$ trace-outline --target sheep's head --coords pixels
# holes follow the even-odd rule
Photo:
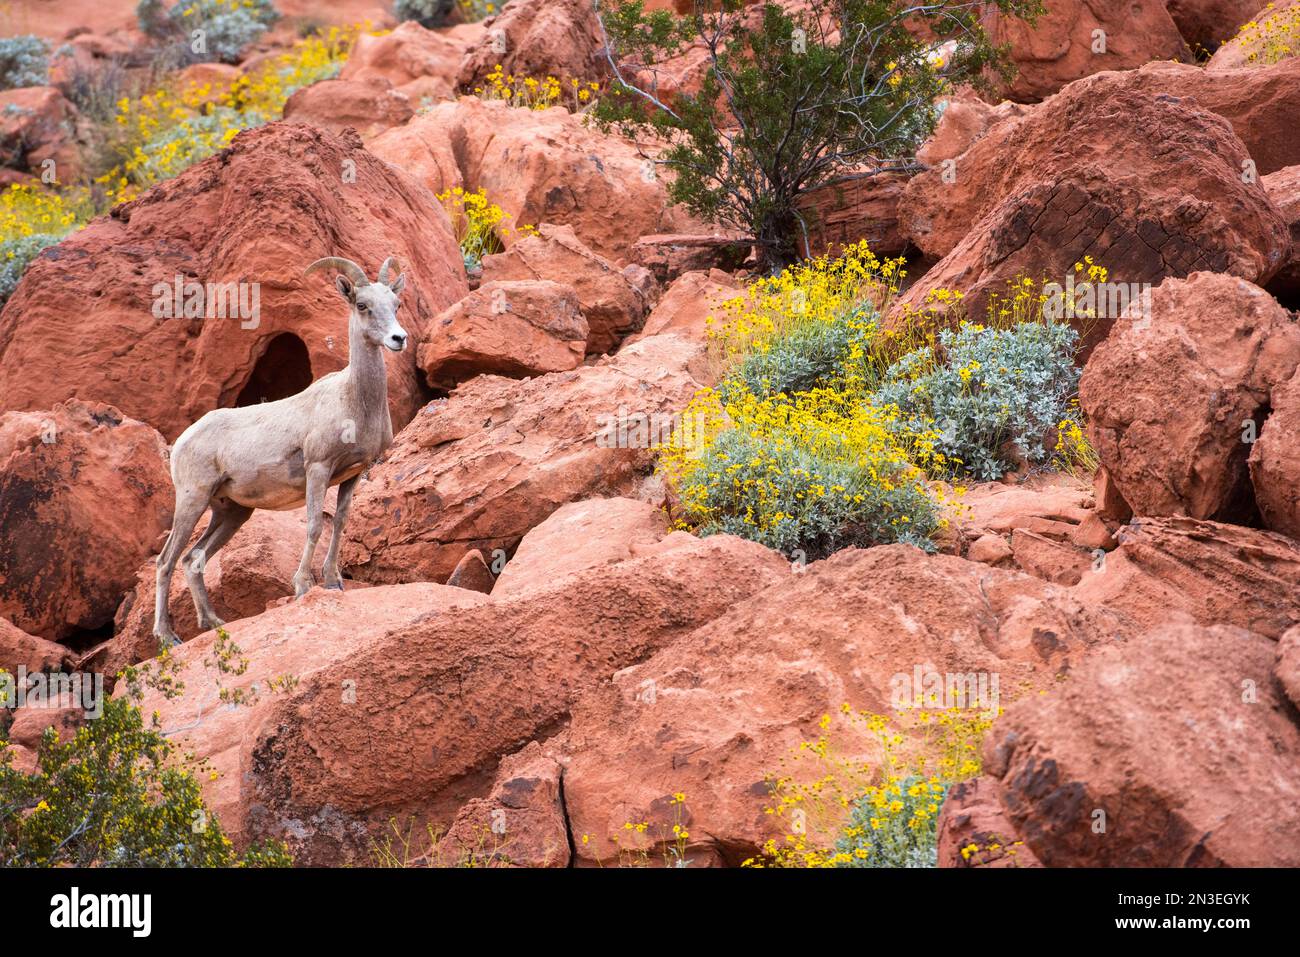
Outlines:
[[[350,260],[338,257],[326,257],[311,264],[305,272],[328,268],[337,272],[335,283],[340,293],[351,305],[367,341],[398,352],[405,348],[408,338],[407,333],[397,321],[396,314],[400,304],[400,296],[405,286],[405,276],[401,273],[390,281],[389,273],[394,264],[394,256],[385,260],[374,283],[369,282],[363,269]]]

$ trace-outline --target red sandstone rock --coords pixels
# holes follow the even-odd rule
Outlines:
[[[6,619],[0,617],[0,669],[14,675],[20,665],[29,672],[61,670],[71,664],[71,655],[66,647],[30,634],[16,627]]]
[[[663,511],[650,503],[633,499],[617,497],[605,499],[592,499],[566,504],[525,535],[514,555],[500,573],[494,594],[499,597],[515,595],[532,589],[545,588],[566,577],[584,570],[627,560],[646,551],[667,536],[667,517]]]
[[[537,234],[518,240],[505,252],[483,257],[482,278],[485,285],[504,282],[547,280],[568,285],[576,292],[578,305],[589,329],[586,339],[586,353],[593,354],[610,351],[628,335],[640,329],[648,308],[646,294],[611,262],[590,249],[579,240],[571,227],[543,225]]]
[[[907,247],[907,237],[899,227],[897,207],[908,177],[904,173],[888,172],[865,176],[846,176],[819,186],[804,195],[800,208],[809,223],[808,251],[812,256],[837,255],[847,246],[865,240],[874,254],[883,257],[900,255]]]
[[[1190,51],[1162,3],[1108,3],[1091,0],[1056,0],[1033,24],[992,11],[984,21],[992,43],[1010,45],[1010,58],[1018,73],[1005,92],[1012,100],[1033,101],[1048,97],[1075,80],[1104,71],[1135,69],[1152,60],[1191,59]]]
[[[170,524],[173,499],[165,442],[153,428],[128,418],[110,405],[69,400],[46,412],[0,414],[0,614],[21,630],[57,641],[77,632],[96,629],[111,621],[117,605],[134,583],[135,569],[156,550]]]
[[[306,536],[306,509],[291,511],[257,510],[223,549],[205,563],[205,582],[216,613],[227,623],[261,614],[269,603],[293,594],[292,578],[298,566]],[[115,613],[113,637],[90,654],[79,667],[114,676],[124,667],[156,656],[160,650],[153,632],[156,586],[155,555],[138,569],[134,590],[129,592]],[[171,583],[169,605],[176,634],[186,641],[201,633],[184,574],[175,574]],[[315,557],[319,567],[331,536],[332,524],[326,522]],[[206,522],[191,535],[191,543],[197,541],[206,527]]]
[[[937,825],[937,844],[938,866],[942,868],[971,868],[1042,867],[1033,852],[1019,840],[997,797],[999,786],[995,779],[980,778],[955,784],[949,789]]]
[[[927,663],[940,672],[999,672],[1001,690],[1050,684],[1052,674],[1071,668],[1094,646],[1125,632],[1123,624],[1105,612],[1087,612],[1061,589],[1031,577],[948,556],[930,556],[904,545],[841,551],[747,600],[589,694],[573,714],[564,783],[571,833],[590,837],[576,846],[580,866],[617,859],[616,836],[625,842],[624,821],[649,822],[647,833],[633,839],[657,861],[679,813],[691,835],[686,855],[692,860],[738,865],[790,825],[769,813],[773,777],[798,773],[814,779],[829,772],[827,766],[782,767],[803,742],[827,735],[837,754],[878,762],[878,742],[846,719],[835,717],[824,732],[823,715],[839,716],[843,705],[889,715],[895,676]],[[675,792],[687,795],[684,810],[671,804]]]
[[[669,234],[642,236],[631,248],[629,254],[631,260],[649,269],[657,281],[666,284],[689,272],[734,271],[744,264],[752,245],[737,235],[719,234],[697,235]]]
[[[468,91],[485,84],[487,76],[499,66],[507,73],[515,76],[542,79],[549,75],[564,79],[592,80],[602,78],[608,71],[603,52],[603,44],[593,5],[587,0],[512,0],[486,26],[485,34],[465,53],[457,78],[461,90]]]
[[[77,133],[78,114],[74,106],[53,86],[0,90],[0,165],[28,171],[38,177],[44,177],[47,172],[59,183],[77,182],[81,170]]]
[[[1256,18],[1260,19],[1268,0],[1165,0],[1165,5],[1183,37],[1193,49],[1199,47],[1208,50],[1215,50],[1233,37],[1244,23]]]
[[[1137,518],[1117,530],[1118,547],[1104,557],[1095,570],[1086,572],[1072,594],[1090,606],[1112,609],[1146,631],[1158,628],[1174,614],[1184,614],[1204,626],[1221,624],[1253,631],[1275,639],[1300,621],[1300,543],[1277,533],[1185,518]]]
[[[1025,273],[1062,284],[1086,255],[1109,269],[1111,283],[1154,283],[1200,270],[1228,273],[1262,284],[1281,268],[1291,246],[1284,221],[1256,182],[1243,181],[1251,159],[1229,123],[1182,89],[1185,67],[1154,68],[1124,73],[1106,73],[1078,81],[1021,117],[1002,120],[958,158],[954,167],[939,167],[919,174],[908,183],[898,211],[904,230],[925,253],[944,257],[899,299],[899,308],[920,307],[927,292],[940,286],[964,291],[968,309],[978,316],[991,292],[1005,293],[1005,282]],[[1104,315],[1090,324],[1089,344],[1099,338],[1116,315]],[[1260,173],[1267,171],[1263,158],[1254,155]]]
[[[172,702],[150,694],[141,705],[146,714],[156,708],[176,740],[213,765],[218,780],[204,781],[205,797],[237,841],[275,836],[287,839],[299,864],[367,863],[373,837],[386,832],[396,807],[423,823],[450,822],[468,798],[488,794],[496,761],[562,726],[574,701],[614,672],[644,658],[787,574],[786,561],[766,548],[728,536],[717,536],[682,548],[580,573],[553,588],[501,600],[427,583],[342,593],[313,590],[307,598],[230,626],[231,637],[251,664],[237,686],[256,682],[261,690],[254,708],[219,708],[211,670],[202,668],[212,636],[203,636],[175,651],[187,692]],[[298,682],[279,694],[265,689],[269,677],[292,674]]]
[[[1232,628],[1167,625],[1098,649],[1071,672],[1070,679],[1043,696],[1031,696],[1014,703],[984,741],[985,770],[1002,784],[1000,800],[1017,832],[1045,866],[1297,866],[1300,854],[1294,835],[1300,831],[1300,765],[1295,761],[1300,733],[1271,677],[1275,644],[1264,636]]]
[[[415,115],[412,103],[405,94],[397,91],[384,79],[363,82],[335,79],[317,82],[294,93],[284,105],[285,120],[316,126],[337,134],[348,128],[354,128],[366,142],[392,127],[404,125]]]
[[[508,213],[510,234],[502,237],[507,247],[520,238],[518,227],[546,223],[571,226],[582,243],[611,260],[622,261],[640,236],[665,233],[705,234],[714,231],[669,202],[661,171],[628,140],[590,127],[583,118],[559,107],[538,111],[465,96],[458,101],[440,104],[368,144],[371,153],[403,169],[436,193],[458,186],[471,190],[484,189],[489,199]],[[568,281],[562,276],[550,276],[557,281]]]
[[[743,288],[731,276],[718,270],[707,272],[689,272],[678,278],[651,311],[640,331],[628,341],[635,341],[658,334],[677,334],[703,344],[707,342],[710,317],[721,323],[726,314],[721,307],[724,303],[743,294]]]
[[[1272,297],[1244,279],[1200,272],[1184,280],[1168,279],[1152,292],[1149,317],[1138,312],[1121,320],[1089,359],[1080,384],[1080,401],[1102,464],[1121,495],[1139,516],[1184,515],[1227,521],[1248,521],[1254,509],[1247,464],[1252,441],[1274,401],[1271,395],[1292,376],[1300,362],[1300,328]]]
[[[471,549],[460,561],[447,580],[447,585],[470,590],[485,594],[490,594],[494,590],[495,579],[484,558],[482,552],[477,549]]]
[[[1250,452],[1249,466],[1254,498],[1265,527],[1300,540],[1300,373],[1288,381],[1273,390],[1270,401],[1271,411],[1264,423]]]
[[[423,98],[442,99],[453,96],[460,62],[471,45],[482,38],[485,28],[480,24],[461,25],[448,30],[428,30],[413,21],[407,21],[381,36],[363,34],[358,37],[339,75],[339,80],[368,82],[376,79],[386,81],[410,98],[413,105],[418,106]]]
[[[589,331],[588,323],[579,309],[578,294],[572,286],[546,280],[489,281],[439,315],[419,347],[418,361],[431,387],[445,391],[480,374],[522,377],[571,370],[583,362]]]

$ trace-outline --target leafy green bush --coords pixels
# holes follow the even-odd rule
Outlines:
[[[261,36],[280,16],[271,0],[181,0],[169,9],[164,10],[162,0],[140,0],[137,6],[137,19],[143,31],[156,39],[168,42],[184,53],[184,58],[193,61],[215,61],[237,63],[243,50]],[[201,31],[201,38],[195,36],[195,31]]]
[[[101,716],[80,727],[72,738],[61,744],[54,729],[47,729],[38,750],[39,770],[30,776],[12,767],[13,756],[6,742],[0,740],[0,866],[77,866],[162,867],[185,866],[287,866],[292,863],[283,845],[275,843],[253,847],[242,856],[235,854],[217,819],[206,809],[195,776],[178,764],[174,746],[159,732],[145,727],[139,709],[121,697],[106,699]]]
[[[855,802],[831,858],[835,867],[864,868],[932,868],[937,866],[937,817],[947,793],[949,784],[913,775],[900,781],[872,788]]]
[[[0,90],[46,85],[48,81],[48,57],[49,49],[45,41],[33,35],[0,38]]]
[[[887,370],[884,384],[875,394],[875,402],[900,410],[894,426],[908,432],[935,430],[938,434],[936,444],[947,463],[947,474],[961,474],[987,481],[995,480],[1024,462],[1041,465],[1050,457],[1047,444],[1062,421],[1071,417],[1070,399],[1077,391],[1079,372],[1073,360],[1079,336],[1068,324],[1053,322],[1022,322],[1004,330],[965,323],[956,330],[942,330],[939,335],[938,361],[930,347],[909,352]]]
[[[747,9],[744,0],[698,0],[684,17],[662,9],[647,14],[643,0],[596,4],[616,73],[594,112],[600,121],[637,137],[658,136],[666,146],[660,160],[674,173],[669,194],[699,216],[750,232],[767,263],[777,267],[792,262],[797,252],[810,253],[800,198],[841,173],[906,168],[938,119],[933,104],[947,89],[965,83],[987,87],[986,70],[1011,71],[1002,50],[992,45],[982,28],[983,17],[995,8],[1003,16],[1033,17],[1042,9],[1036,0],[935,0],[927,5],[895,0],[828,0],[794,12],[771,2]],[[698,95],[663,95],[657,85],[658,68],[694,44],[707,55]]]

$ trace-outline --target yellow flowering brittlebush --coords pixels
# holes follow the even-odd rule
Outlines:
[[[906,541],[927,547],[931,535],[945,523],[939,513],[942,495],[927,482],[926,470],[936,454],[934,434],[922,429],[905,433],[894,427],[892,410],[874,404],[870,395],[882,370],[915,344],[914,329],[882,331],[878,318],[902,279],[901,260],[878,260],[863,242],[847,249],[842,257],[811,260],[752,284],[743,295],[723,304],[708,333],[711,362],[721,376],[720,386],[698,394],[682,415],[690,437],[660,450],[659,471],[678,497],[678,525],[702,531],[738,534],[810,560],[849,545]]]
[[[766,842],[761,856],[744,862],[748,867],[932,866],[936,821],[949,786],[977,776],[981,770],[979,745],[996,715],[972,709],[900,711],[887,716],[842,705],[839,732],[831,715],[823,715],[816,740],[803,742],[771,783],[774,802],[765,812],[783,821],[784,836]],[[855,745],[849,752],[836,742],[842,739]]]
[[[502,251],[504,239],[511,235],[511,230],[503,225],[512,217],[499,206],[489,200],[484,188],[469,192],[461,187],[454,187],[436,195],[452,219],[453,229],[467,266],[472,267],[478,264],[484,256]],[[535,227],[525,224],[514,230],[522,235],[536,234]]]
[[[279,119],[289,97],[299,89],[336,74],[346,58],[351,45],[364,26],[332,27],[323,34],[299,40],[294,47],[251,73],[242,74],[226,87],[198,84],[182,88],[170,83],[133,99],[124,97],[118,104],[116,121],[119,128],[118,151],[124,158],[120,165],[97,179],[117,202],[129,199],[158,182],[172,177],[228,145],[240,131]]]
[[[600,83],[572,78],[565,80],[549,75],[541,79],[507,73],[500,64],[496,64],[492,72],[486,78],[486,86],[475,87],[474,94],[485,100],[500,100],[512,106],[542,110],[561,105],[573,112],[584,112],[597,102],[601,88]]]
[[[1252,65],[1271,65],[1300,53],[1300,7],[1292,6],[1275,12],[1277,4],[1270,2],[1260,11],[1256,18],[1242,25],[1234,39],[1243,50],[1247,62]]]

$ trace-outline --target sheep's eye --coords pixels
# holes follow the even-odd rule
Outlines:
[[[363,313],[368,311],[368,305],[363,302],[358,302],[357,305],[358,310]]]

